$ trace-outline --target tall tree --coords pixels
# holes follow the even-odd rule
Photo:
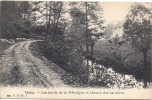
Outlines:
[[[10,38],[14,39],[16,35],[15,32],[16,34],[15,26],[14,28],[13,23],[17,22],[20,18],[21,20],[21,16],[22,16],[18,9],[19,7],[18,8],[18,3],[15,1],[2,1],[1,4],[1,23],[2,27],[1,25],[2,32],[1,30],[2,34],[2,38]]]
[[[0,23],[2,23],[1,14],[1,1],[0,4]],[[2,24],[0,24],[0,39],[2,37],[1,34],[2,30],[1,32],[1,28]]]
[[[30,14],[29,12],[30,10],[30,5],[28,1],[21,1],[23,2],[19,2],[19,5],[18,3],[20,10],[21,15],[22,13],[23,18],[27,17],[27,14]],[[29,15],[29,16],[30,16],[31,15]]]
[[[93,47],[96,40],[100,38],[99,37],[103,35],[103,28],[104,30],[103,24],[103,20],[102,18],[103,16],[101,4],[98,2],[88,2],[88,36],[89,40],[88,42],[92,44],[90,44],[92,49],[91,48],[91,53],[93,56]]]
[[[80,34],[82,34],[78,30],[79,28],[77,27],[81,27],[82,33],[83,31],[83,39],[82,36],[80,40],[83,40],[80,42],[84,42],[80,44],[82,44],[86,46],[86,57],[91,56],[89,55],[93,56],[93,48],[96,40],[102,35],[103,25],[102,14],[102,10],[101,6],[99,2],[70,2],[70,3],[72,6],[70,10],[70,15],[71,13],[72,17],[77,25],[75,28],[77,34],[77,31],[79,35]],[[87,65],[89,68],[88,63],[88,58],[87,61]],[[91,49],[89,48],[90,46],[91,48]],[[92,69],[93,71],[93,68]]]
[[[124,31],[126,36],[130,39],[133,46],[137,48],[143,53],[144,65],[144,87],[147,87],[147,80],[148,82],[147,77],[148,77],[147,74],[149,70],[148,69],[148,65],[149,67],[147,60],[147,53],[150,47],[152,32],[152,15],[149,9],[144,6],[145,5],[139,4],[135,4],[131,7],[130,11],[131,12],[127,15],[126,20],[123,27],[124,27]]]
[[[93,55],[93,51],[94,45],[97,39],[99,39],[99,37],[103,35],[103,32],[102,32],[104,28],[103,26],[103,22],[102,15],[103,17],[101,5],[99,2],[86,2],[85,5],[86,11],[85,9],[86,19],[86,24],[85,22],[86,26],[86,50],[87,54],[91,55],[89,54],[91,54],[92,57]],[[93,61],[92,63],[92,73],[93,71]],[[89,47],[90,45],[91,49],[89,51]]]
[[[27,22],[31,22],[30,21],[26,22],[24,17],[30,14],[29,12],[30,6],[28,2],[26,1],[27,2],[17,1],[2,1],[1,4],[1,17],[2,31],[1,31],[2,33],[2,37],[5,38],[9,38],[14,39],[19,36],[21,36],[21,33],[28,33],[26,29],[25,28],[27,24],[27,23],[30,24]],[[22,6],[23,5],[25,6]]]

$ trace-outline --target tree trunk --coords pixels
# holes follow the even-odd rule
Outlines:
[[[93,49],[94,45],[95,44],[91,43],[91,53],[93,59]],[[92,65],[91,64],[92,68],[91,67],[92,70],[92,74],[94,72],[93,63],[93,61],[91,61]]]
[[[86,52],[88,55],[89,51],[88,38],[88,19],[87,16],[88,18],[88,14],[87,1],[86,3]]]
[[[148,72],[147,67],[148,69],[147,60],[147,51],[143,51],[144,64],[144,86],[146,89],[147,85],[147,70]]]
[[[88,73],[87,78],[89,78],[89,62],[88,58],[86,58],[87,62],[86,65],[87,63],[87,69],[88,67],[87,71],[88,69],[87,75]],[[89,51],[89,47],[86,43],[86,55],[88,56]],[[88,79],[87,80],[88,82]]]
[[[85,18],[86,16],[86,53],[88,56],[89,51],[88,38],[88,17],[87,19],[88,15],[88,3],[87,2],[85,3],[86,13],[85,11],[86,15]],[[88,67],[87,71],[88,69],[87,75],[87,79],[88,77],[87,82],[89,79],[89,62],[87,58],[87,69]]]
[[[89,52],[89,47],[86,43],[86,54],[90,53]]]
[[[57,17],[56,19],[54,14],[54,31],[53,38],[57,38],[55,37],[56,31],[58,28],[59,20],[61,15],[62,9],[62,5],[58,10]],[[55,5],[55,1],[54,4]],[[56,6],[54,6],[54,7],[55,7]]]
[[[44,44],[43,51],[45,56],[47,49],[46,51],[47,43],[47,37],[49,33],[49,27],[50,27],[47,17],[48,19],[47,15],[48,17],[48,11],[47,6],[48,8],[47,4],[47,0],[46,3],[46,17],[45,15],[46,19],[46,33],[44,39]],[[49,16],[50,16],[50,15],[49,14]]]
[[[23,2],[22,7],[22,8],[23,20],[25,17],[25,8],[24,10],[25,7]]]
[[[94,44],[92,42],[91,47],[91,54],[93,57],[93,50]]]

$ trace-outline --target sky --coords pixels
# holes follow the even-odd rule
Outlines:
[[[119,21],[124,21],[124,20],[126,16],[129,12],[131,5],[135,4],[133,3],[135,2],[105,2],[101,3],[101,4],[103,8],[103,17],[104,15],[105,24],[113,23],[114,24]],[[144,3],[142,2],[146,7],[151,8],[152,8],[152,2],[150,3]]]
[[[114,24],[118,24],[116,23],[120,21],[124,21],[124,20],[126,16],[129,12],[131,5],[132,5],[136,2],[101,2],[101,6],[103,9],[103,18],[105,25],[113,23]],[[69,16],[65,14],[65,17],[69,18]],[[68,6],[65,7],[68,9]],[[151,4],[152,6],[152,1]]]
[[[102,3],[103,10],[103,14],[104,18],[106,24],[112,23],[116,23],[118,21],[123,21],[126,16],[127,15],[130,8],[133,3],[127,3],[129,2],[125,3],[124,2],[122,3],[114,2],[116,3],[108,2],[110,3],[104,2],[106,3]]]

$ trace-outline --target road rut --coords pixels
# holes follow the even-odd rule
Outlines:
[[[9,85],[20,86],[26,86],[43,87],[67,87],[63,82],[60,77],[59,75],[49,68],[49,66],[47,65],[42,61],[38,58],[34,56],[31,52],[29,48],[31,43],[34,42],[36,42],[36,40],[32,40],[30,41],[26,41],[18,43],[17,43],[13,45],[5,51],[3,55],[0,59],[0,77],[1,75],[0,81],[0,85],[3,86]]]

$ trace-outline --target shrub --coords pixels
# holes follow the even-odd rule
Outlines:
[[[72,47],[70,43],[66,43],[68,42],[64,40],[61,41],[61,40],[54,41],[56,42],[51,41],[51,39],[47,38],[46,43],[48,45],[46,45],[44,53],[47,58],[56,64],[64,70],[70,73],[75,76],[79,77],[80,81],[85,83],[87,81],[88,77],[88,72],[86,67],[84,63],[84,59],[81,52],[77,50],[73,45]]]

